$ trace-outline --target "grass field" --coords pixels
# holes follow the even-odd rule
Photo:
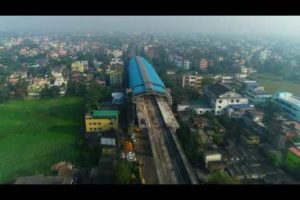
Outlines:
[[[285,90],[290,92],[296,95],[300,95],[300,84],[295,83],[289,80],[284,79],[283,77],[277,76],[270,74],[255,73],[256,74],[252,74],[250,77],[258,81],[258,83],[265,87],[265,90],[268,92],[273,93],[279,90]]]
[[[80,127],[83,123],[83,114],[81,102],[79,98],[68,98],[59,99],[22,101],[14,101],[0,105],[0,183],[5,183],[14,179],[15,177],[42,173],[47,174],[51,174],[51,166],[57,162],[64,160],[69,161],[78,166],[85,166],[92,165],[91,156],[86,148],[84,149],[78,145],[78,141],[84,136],[80,136]]]

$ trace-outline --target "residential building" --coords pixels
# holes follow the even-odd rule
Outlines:
[[[87,71],[88,65],[88,61],[76,61],[72,63],[71,68],[72,72],[79,72],[83,73],[86,69]]]
[[[274,96],[273,98],[274,102],[278,104],[285,112],[290,118],[298,122],[300,122],[300,98],[295,96],[291,93],[287,92],[277,92]]]
[[[260,137],[251,131],[247,129],[243,129],[242,132],[242,138],[243,142],[244,142],[248,145],[256,145],[260,143]]]
[[[185,60],[184,59],[183,64],[184,69],[189,70],[190,68],[190,61],[189,60]]]
[[[259,112],[255,110],[249,110],[251,111],[246,111],[246,112],[243,117],[243,120],[244,122],[247,126],[249,128],[257,133],[261,135],[265,133],[266,127],[262,121],[263,119],[263,112]]]
[[[247,77],[247,74],[235,74],[235,76],[234,76],[236,79],[245,78]]]
[[[214,79],[218,82],[220,82],[226,84],[230,84],[234,82],[235,78],[235,76],[221,75],[220,74],[215,76],[214,75]]]
[[[40,93],[45,86],[50,84],[50,83],[49,79],[45,78],[33,78],[30,82],[27,89],[28,98],[35,98],[39,97]]]
[[[167,70],[166,74],[167,72],[167,75],[175,75],[176,73],[176,71],[172,70]]]
[[[271,51],[269,50],[264,50],[260,52],[260,60],[263,62],[268,59],[271,55]]]
[[[108,75],[109,74],[110,85],[121,85],[123,80],[123,70],[121,69],[117,70],[113,70],[109,71]]]
[[[192,87],[199,87],[201,86],[202,76],[198,75],[183,75],[182,86],[183,87],[187,87],[185,86]]]
[[[8,80],[9,83],[13,85],[14,85],[21,79],[27,79],[27,74],[26,72],[22,72],[18,71],[16,72],[15,72],[11,75],[10,76]]]
[[[115,49],[112,51],[110,51],[110,55],[111,54],[116,58],[118,58],[122,56],[123,55],[123,51],[119,49]]]
[[[217,61],[220,62],[224,61],[224,57],[220,56],[221,57],[218,57]]]
[[[227,108],[227,112],[229,117],[234,118],[242,118],[246,112],[247,111],[252,110],[253,108],[253,106],[251,106],[248,104],[239,104],[235,105],[229,105]]]
[[[178,59],[176,59],[175,62],[176,67],[178,68],[182,68],[183,66],[183,61]]]
[[[201,99],[199,100],[189,101],[178,104],[177,109],[178,112],[187,111],[193,111],[197,113],[195,114],[202,115],[208,112],[214,112],[214,109],[210,106],[208,101],[205,99]]]
[[[124,100],[124,94],[120,92],[116,92],[112,93],[112,103],[115,104],[123,104]]]
[[[54,83],[53,85],[56,86],[64,86],[62,85],[66,86],[67,85],[67,81],[62,77],[64,76],[59,77],[55,78]]]
[[[205,95],[209,98],[209,101],[211,106],[214,110],[215,115],[221,115],[226,112],[226,108],[230,105],[248,104],[248,99],[237,93],[232,89],[225,85],[220,83],[216,83],[205,87],[204,90]]]
[[[39,68],[40,66],[40,64],[31,64],[33,65],[28,65],[28,68]]]
[[[200,60],[199,68],[200,66],[200,70],[205,71],[207,70],[208,66],[208,60],[203,58]]]
[[[235,84],[238,90],[242,92],[249,101],[251,103],[255,104],[255,105],[259,104],[263,104],[271,100],[272,96],[272,95],[267,93],[264,91],[264,87],[258,85],[258,84],[255,80],[251,80],[240,78],[239,78],[235,80]]]
[[[86,133],[96,133],[108,131],[112,130],[116,130],[118,127],[118,111],[114,110],[95,110],[85,115],[85,119]]]
[[[224,83],[232,83],[234,81],[234,77],[232,76],[222,76],[221,82]]]
[[[61,70],[55,71],[57,70],[53,70],[52,69],[51,74],[54,78],[62,77],[63,75],[62,76],[62,71]]]
[[[159,49],[158,46],[150,45],[145,47],[145,51],[147,55],[150,59],[156,58],[158,57],[158,53]]]
[[[257,71],[255,69],[243,66],[240,67],[240,72],[243,74],[251,74]]]
[[[222,159],[222,154],[218,152],[214,151],[206,151],[208,152],[204,152],[204,160],[206,168],[208,167],[208,163],[210,162],[221,161]]]

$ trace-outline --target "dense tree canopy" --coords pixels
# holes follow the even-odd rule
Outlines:
[[[122,160],[118,162],[115,168],[116,182],[119,184],[130,184],[131,180],[131,169],[129,163],[123,160]]]

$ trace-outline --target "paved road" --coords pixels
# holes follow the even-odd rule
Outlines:
[[[147,134],[149,138],[150,142],[156,170],[157,176],[160,184],[173,184],[178,183],[174,172],[169,154],[166,146],[164,142],[164,138],[162,136],[162,131],[157,118],[157,113],[155,113],[155,109],[149,100],[146,98],[141,97],[137,102],[137,112],[140,123],[141,130],[144,130]]]
[[[155,165],[152,154],[150,142],[147,134],[147,130],[143,129],[140,133],[136,135],[136,139],[137,141],[135,147],[137,158],[137,159],[143,163],[142,170],[146,184],[158,184],[159,182],[157,176]]]

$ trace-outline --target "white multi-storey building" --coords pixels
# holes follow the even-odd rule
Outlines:
[[[206,95],[210,100],[210,104],[214,110],[215,115],[221,115],[225,113],[227,109],[228,106],[233,105],[243,105],[248,104],[248,99],[239,94],[232,90],[228,87],[223,84],[219,83],[215,83],[217,84],[210,85],[206,87],[205,87],[204,91]]]

